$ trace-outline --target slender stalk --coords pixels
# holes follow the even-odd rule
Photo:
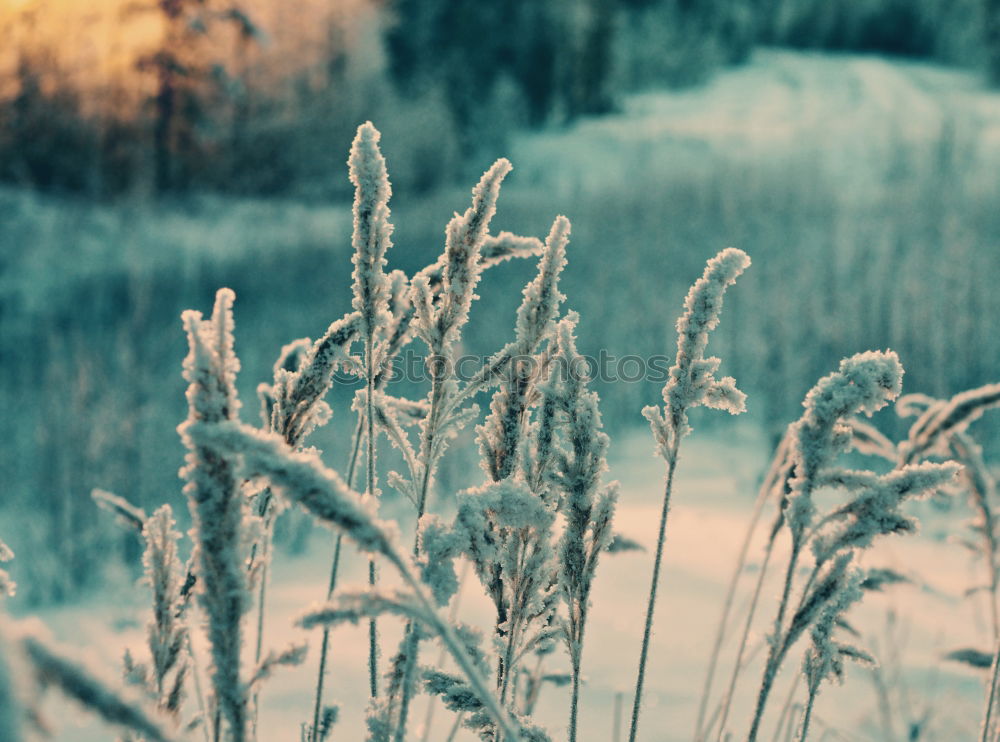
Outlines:
[[[768,498],[773,491],[781,471],[785,463],[785,451],[788,444],[787,435],[779,444],[772,459],[772,463],[759,489],[750,521],[741,545],[736,565],[730,579],[722,611],[717,628],[697,714],[695,728],[695,742],[701,742],[708,732],[703,727],[715,673],[740,577],[745,567],[750,545]],[[750,610],[753,612],[756,600]]]
[[[323,631],[321,646],[320,661],[316,687],[313,715],[313,720],[310,737],[311,742],[318,742],[320,714],[321,714],[323,691],[329,647],[330,630],[327,626]],[[335,590],[337,581],[341,549],[342,535],[337,535],[327,594],[327,602],[331,599]]]
[[[737,681],[743,666],[743,658],[748,642],[751,627],[773,551],[775,539],[771,538],[768,543],[745,620],[733,670],[723,702],[719,727],[719,740],[723,739]]]
[[[646,613],[642,645],[638,670],[630,727],[629,742],[636,742],[644,681],[658,584],[665,538],[665,531],[668,515],[674,475],[677,463],[680,436],[676,436],[671,449],[668,464],[668,468],[658,532],[657,546]]]
[[[310,736],[310,742],[318,742],[318,731],[329,646],[330,628],[324,627],[322,637],[320,659],[315,695],[313,715],[313,723]],[[357,461],[359,457],[363,427],[363,419],[359,416],[353,439],[352,453],[349,461],[346,480],[349,487],[353,488]],[[328,602],[332,598],[337,583],[342,540],[342,533],[337,533],[326,598]]]
[[[375,447],[374,414],[374,337],[370,332],[366,339],[366,355],[365,362],[367,378],[366,411],[367,450],[366,473],[366,492],[369,497],[375,497]],[[378,695],[377,622],[373,616],[369,621],[369,655],[368,659],[370,696],[375,699]],[[369,559],[369,584],[373,589],[376,584],[376,571],[374,559]]]
[[[1000,642],[994,643],[994,655],[991,670],[990,681],[988,685],[985,711],[980,736],[980,742],[991,742],[991,735],[994,723],[992,718],[994,706],[998,688],[1000,685]]]
[[[787,697],[779,715],[779,721],[773,738],[773,742],[779,742],[782,730],[786,727],[786,723],[789,728],[789,733],[792,726],[793,718],[792,710],[795,694],[798,688],[799,683],[803,675],[798,673],[790,687]],[[894,739],[894,737],[888,737],[885,739]]]
[[[624,694],[621,692],[617,692],[614,697],[613,712],[612,742],[620,742],[621,738],[621,729],[623,698]]]
[[[808,732],[813,707],[818,688],[818,683],[809,683],[808,692],[808,699],[803,712],[798,739],[798,742],[805,742]]]
[[[756,742],[763,716],[764,709],[780,664],[788,647],[784,643],[783,630],[784,616],[789,600],[794,573],[801,545],[793,539],[792,551],[785,577],[782,595],[775,621],[773,639],[768,654],[760,687],[754,716],[747,742]]]
[[[431,403],[428,413],[426,441],[423,447],[425,458],[417,504],[416,524],[412,554],[415,559],[419,553],[419,524],[426,511],[426,506],[434,464],[434,439],[442,400],[443,388],[437,375],[432,376]],[[412,696],[413,676],[417,663],[417,656],[419,652],[419,643],[413,622],[409,621],[406,626],[406,646],[404,659],[405,663],[398,722],[395,737],[396,742],[404,742],[410,702]]]
[[[572,665],[572,687],[570,711],[569,734],[569,742],[576,742],[577,736],[578,710],[578,706],[580,683],[580,663],[579,658],[574,658]]]

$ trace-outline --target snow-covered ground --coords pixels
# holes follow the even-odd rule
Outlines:
[[[518,182],[545,185],[565,192],[628,189],[653,181],[648,174],[675,171],[705,172],[716,159],[756,162],[808,156],[841,187],[862,200],[869,195],[867,188],[883,186],[889,169],[901,165],[893,157],[914,145],[971,148],[963,154],[972,178],[996,179],[995,161],[1000,152],[1000,96],[987,92],[973,74],[922,63],[891,60],[876,56],[813,54],[775,49],[757,50],[751,64],[720,74],[705,86],[680,92],[654,91],[629,97],[619,114],[581,121],[565,131],[525,135],[514,143],[511,160],[518,166]]]

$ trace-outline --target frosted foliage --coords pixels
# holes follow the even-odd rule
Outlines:
[[[963,392],[946,401],[936,401],[926,397],[913,399],[913,395],[908,395],[907,402],[899,411],[901,415],[915,415],[922,405],[923,411],[911,427],[907,440],[900,444],[900,456],[902,461],[907,462],[932,453],[947,455],[947,441],[950,436],[964,432],[970,424],[982,416],[985,411],[1000,406],[1000,384],[992,384]]]
[[[434,352],[446,352],[458,338],[459,332],[468,319],[468,314],[482,270],[481,251],[491,219],[495,213],[500,184],[511,169],[510,161],[500,158],[482,177],[473,190],[472,205],[461,215],[457,215],[447,224],[445,252],[443,257],[442,290],[440,308],[435,311],[431,306],[431,291],[428,277],[422,274],[414,279],[414,302],[417,312],[418,326],[422,335]]]
[[[862,412],[872,414],[896,398],[901,390],[903,369],[896,354],[891,351],[868,351],[842,360],[837,371],[821,379],[808,393],[804,401],[805,413],[793,426],[795,472],[790,482],[789,519],[793,534],[800,534],[812,519],[814,509],[811,494],[821,470],[846,448],[851,439],[851,428],[845,423],[849,417]]]
[[[458,591],[459,585],[453,562],[462,550],[462,539],[460,534],[455,532],[436,516],[424,515],[419,523],[420,545],[420,553],[418,563],[422,580],[428,587],[439,606],[447,605],[452,596]]]
[[[378,147],[380,134],[369,121],[358,128],[349,156],[350,179],[355,187],[353,243],[353,308],[360,313],[364,337],[372,337],[378,327],[388,323],[391,319],[388,303],[390,290],[390,284],[384,270],[386,264],[385,253],[391,245],[391,228],[388,203],[391,192],[385,161]]]
[[[324,466],[313,452],[298,452],[293,450],[277,435],[263,432],[235,423],[194,426],[189,431],[190,436],[201,444],[222,452],[225,456],[242,457],[244,475],[262,477],[273,487],[323,521],[340,529],[366,551],[380,553],[395,561],[397,553],[383,524],[374,517],[374,505],[349,487],[336,472]]]
[[[901,512],[899,508],[905,501],[926,496],[950,483],[955,478],[961,467],[953,463],[940,464],[926,462],[905,467],[880,476],[867,472],[851,476],[852,472],[844,472],[837,483],[827,476],[826,482],[860,489],[860,493],[850,502],[832,513],[833,526],[813,541],[813,551],[818,561],[826,560],[839,551],[850,548],[863,549],[869,547],[876,536],[889,534],[915,532],[918,523]]]
[[[680,439],[690,431],[687,414],[690,409],[702,405],[738,414],[745,410],[745,395],[737,388],[731,376],[716,380],[714,375],[721,362],[717,357],[704,358],[710,332],[718,325],[725,292],[750,265],[750,256],[737,248],[727,248],[709,261],[703,274],[691,287],[684,302],[684,311],[677,322],[677,354],[662,394],[666,406],[662,411],[654,407],[643,408],[643,415],[649,420],[661,454],[669,460]]]
[[[30,663],[43,684],[56,687],[63,693],[79,702],[109,723],[138,733],[149,742],[169,742],[175,739],[135,695],[117,690],[95,670],[70,658],[38,637],[28,636],[22,639],[22,645]]]
[[[198,312],[189,311],[182,314],[191,350],[184,363],[184,376],[189,382],[187,393],[189,417],[178,429],[187,448],[186,465],[181,474],[187,481],[184,490],[189,499],[193,523],[191,535],[196,545],[199,599],[208,618],[208,631],[212,649],[210,674],[216,698],[228,723],[234,742],[243,742],[247,733],[246,695],[240,672],[240,654],[243,643],[242,618],[249,606],[250,597],[244,565],[242,524],[246,516],[246,505],[233,470],[228,461],[214,449],[197,442],[191,432],[199,425],[215,424],[236,418],[239,405],[236,397],[235,378],[239,365],[234,353],[232,304],[235,296],[230,289],[221,289],[217,294],[212,318],[205,322]]]
[[[182,567],[177,550],[177,543],[181,536],[176,530],[172,511],[169,505],[163,505],[146,522],[143,531],[146,547],[143,558],[146,579],[153,592],[153,619],[147,629],[148,644],[152,655],[154,690],[161,706],[173,714],[178,711],[187,669],[184,651],[187,639],[187,630],[183,621],[186,605],[182,598]],[[169,683],[168,674],[174,671],[173,681]]]
[[[558,312],[559,305],[566,298],[558,290],[558,279],[566,263],[566,247],[569,239],[570,225],[569,220],[562,216],[556,219],[546,240],[543,254],[539,263],[538,274],[523,290],[523,299],[517,313],[516,326],[516,334],[521,346],[520,352],[532,352],[547,331]]]

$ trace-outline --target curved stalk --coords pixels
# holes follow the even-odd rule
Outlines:
[[[672,446],[668,463],[668,470],[659,525],[656,554],[654,560],[654,566],[647,606],[642,645],[638,670],[630,728],[629,742],[636,741],[646,666],[651,635],[651,631],[660,571],[665,538],[665,531],[668,515],[674,475],[676,469],[680,439],[678,435]]]
[[[739,551],[737,563],[731,576],[715,636],[697,713],[695,728],[695,742],[701,742],[706,732],[703,728],[713,681],[733,604],[738,583],[745,567],[750,545],[769,495],[772,491],[781,449],[780,446],[774,462],[758,493],[749,524]],[[752,615],[756,602],[756,597],[750,610]],[[766,569],[768,553],[762,571]],[[746,634],[742,644],[745,646]]]

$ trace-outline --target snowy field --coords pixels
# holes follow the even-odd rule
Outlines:
[[[995,184],[1000,156],[1000,95],[983,93],[970,75],[925,65],[893,62],[873,57],[837,57],[763,49],[749,66],[721,74],[706,87],[678,93],[652,92],[627,98],[622,112],[515,140],[511,154],[518,172],[510,194],[550,192],[564,203],[578,194],[641,188],[657,170],[701,172],[717,160],[780,163],[785,158],[811,158],[848,198],[863,201],[882,189],[893,168],[909,165],[892,159],[895,146],[948,140],[963,148],[969,183]],[[852,615],[865,644],[884,659],[879,675],[851,666],[845,687],[824,687],[815,715],[814,739],[870,740],[907,739],[912,725],[920,727],[922,740],[972,740],[979,722],[983,677],[941,657],[956,647],[987,647],[986,605],[962,594],[983,579],[955,538],[962,534],[966,505],[958,503],[947,513],[922,503],[923,532],[916,537],[890,538],[864,556],[864,566],[891,567],[913,581],[870,597]],[[684,444],[667,537],[666,559],[653,640],[642,737],[649,742],[689,741],[722,598],[769,454],[764,434],[751,424],[724,422],[704,430],[695,418],[695,433]],[[660,505],[663,468],[646,429],[639,429],[612,440],[609,477],[623,483],[615,528],[647,549],[606,556],[599,568],[585,654],[580,741],[614,742],[625,737]],[[219,262],[282,244],[314,247],[348,228],[348,209],[280,206],[274,219],[259,204],[243,203],[209,219],[163,223],[153,268],[181,270],[204,241],[217,246]],[[123,646],[141,654],[148,593],[123,574],[83,601],[41,611],[40,618],[56,638],[93,656],[113,675],[120,666]],[[98,210],[79,219],[89,224],[77,255],[28,251],[14,256],[0,280],[20,311],[30,314],[90,270],[131,265],[136,257],[114,242],[121,234],[120,214]],[[332,538],[317,531],[303,554],[278,554],[270,587],[265,646],[280,647],[300,635],[291,620],[323,595]],[[365,689],[366,628],[335,630],[327,697],[343,708],[334,740],[361,740]],[[263,691],[260,735],[262,742],[297,741],[299,724],[310,715],[318,635],[311,636],[313,652],[302,667],[282,671]],[[47,709],[58,742],[99,742],[113,733],[72,713],[53,699]],[[537,717],[558,739],[565,733],[567,689],[546,686]],[[749,722],[751,697],[760,676],[760,652],[744,676],[732,717],[737,739]],[[414,725],[433,722],[424,740],[445,742],[453,717],[438,705],[430,715],[423,695],[415,705]],[[489,608],[471,575],[461,594],[460,619],[486,628]],[[797,654],[786,662],[762,738],[771,739],[773,723],[800,666]],[[26,224],[47,222],[48,205],[7,193],[5,202]],[[758,647],[779,586],[768,583],[751,647]],[[346,582],[361,583],[367,565],[348,550]],[[382,620],[383,650],[397,645],[401,629],[396,621]],[[736,616],[747,599],[758,543],[737,599]],[[731,669],[731,654],[723,655],[715,696]],[[558,651],[547,670],[566,673],[568,666]],[[261,219],[261,229],[246,230],[246,220]],[[619,707],[621,731],[613,730]]]

